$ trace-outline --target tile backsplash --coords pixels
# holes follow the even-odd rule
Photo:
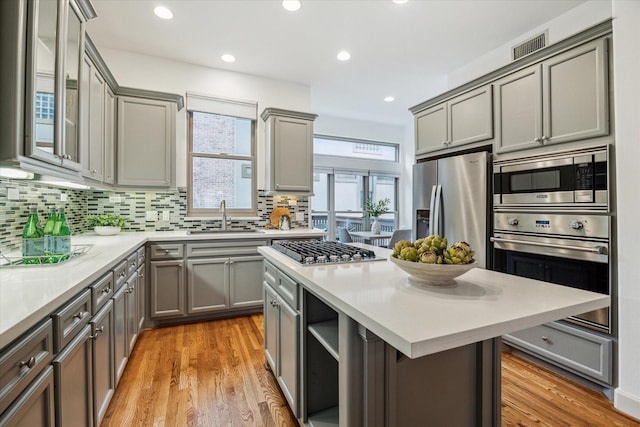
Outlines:
[[[183,189],[171,192],[129,192],[119,191],[73,190],[40,184],[36,181],[25,181],[0,179],[0,216],[3,226],[0,232],[0,251],[5,252],[20,249],[22,230],[27,217],[29,205],[36,205],[41,222],[45,221],[50,206],[64,207],[73,234],[87,233],[86,216],[102,213],[116,213],[129,218],[129,223],[125,231],[157,231],[200,230],[220,227],[221,223],[218,217],[207,220],[186,220],[187,192]],[[276,207],[285,207],[292,212],[292,228],[308,227],[308,213],[309,203],[307,197],[272,196],[258,191],[258,218],[247,220],[231,219],[228,227],[234,229],[261,228],[268,224],[271,211]],[[158,220],[147,220],[147,214],[150,210],[158,213]],[[295,212],[300,212],[304,214],[305,221],[295,221]],[[295,199],[298,205],[292,206],[288,205],[290,199]],[[169,212],[169,220],[163,220],[163,212]]]

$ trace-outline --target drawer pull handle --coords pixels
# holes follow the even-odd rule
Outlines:
[[[74,319],[82,320],[88,313],[89,312],[84,311],[82,311],[74,315],[73,316]]]
[[[110,293],[111,292],[111,288],[106,288],[102,291],[103,295],[104,293],[105,295]]]
[[[165,249],[164,252],[165,254],[169,254],[170,252],[170,250],[169,249]]]
[[[94,339],[94,340],[98,338],[104,331],[104,325],[99,328],[96,328],[95,334],[89,336],[90,339]]]
[[[18,367],[21,368],[25,366],[26,366],[30,369],[34,367],[36,363],[36,359],[35,356],[33,356],[27,361],[21,361],[18,363]]]
[[[546,343],[552,344],[552,341],[546,336],[541,336],[541,338],[544,342],[548,342]]]

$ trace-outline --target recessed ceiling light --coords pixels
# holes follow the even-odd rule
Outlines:
[[[391,0],[394,2],[392,3],[399,4],[404,4],[408,2],[408,0]]]
[[[155,8],[154,9],[154,14],[160,18],[163,19],[168,20],[172,19],[174,15],[173,14],[169,9],[163,6],[159,6]]]
[[[392,102],[396,99],[392,96],[386,96],[384,99],[385,102]]]
[[[342,51],[340,51],[337,55],[337,59],[341,61],[346,61],[350,59],[351,57],[350,53],[344,50]]]
[[[223,54],[221,57],[221,59],[225,62],[226,62],[230,63],[235,62],[236,58],[233,55],[229,54]]]
[[[283,8],[288,11],[296,11],[300,9],[301,8],[301,4],[300,0],[283,0],[282,3]]]

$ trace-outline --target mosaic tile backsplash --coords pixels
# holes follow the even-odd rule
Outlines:
[[[86,216],[102,213],[116,213],[129,218],[129,223],[125,231],[160,231],[199,230],[220,228],[221,222],[219,218],[208,220],[186,220],[187,192],[183,190],[172,192],[136,192],[81,190],[73,190],[43,185],[36,182],[0,179],[0,218],[3,224],[0,233],[0,251],[5,252],[19,249],[21,244],[21,235],[28,213],[28,205],[37,205],[40,219],[44,221],[51,206],[64,207],[73,234],[87,233]],[[270,222],[269,217],[274,207],[286,207],[292,214],[292,228],[308,228],[308,201],[307,197],[270,196],[259,190],[258,195],[258,219],[246,220],[231,219],[228,228],[239,230],[264,227]],[[146,220],[147,211],[157,211],[159,220]],[[295,212],[302,212],[305,216],[305,221],[295,221]],[[162,220],[164,211],[169,211],[169,220]],[[289,202],[294,197],[297,201],[297,206],[290,206]]]

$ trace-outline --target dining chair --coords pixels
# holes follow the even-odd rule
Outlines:
[[[394,245],[398,242],[402,240],[410,240],[411,236],[411,229],[398,229],[394,230],[390,239],[387,247],[391,249],[393,249]]]
[[[343,243],[348,243],[353,242],[352,236],[351,235],[348,230],[344,227],[339,227],[337,228],[339,241]]]

